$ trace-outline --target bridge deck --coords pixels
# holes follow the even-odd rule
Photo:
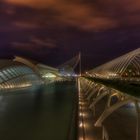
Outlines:
[[[92,113],[90,109],[89,111],[88,104],[88,103],[85,99],[83,94],[81,92],[80,96],[80,100],[78,100],[82,103],[82,107],[81,105],[79,112],[80,118],[83,118],[83,124],[82,128],[80,125],[81,121],[81,119],[79,119],[79,140],[101,140],[101,136],[102,132],[101,128],[95,128],[94,125],[95,122],[94,121],[93,111]],[[82,112],[83,116],[80,115]]]
[[[81,93],[80,99],[81,97],[81,100],[79,100],[83,103],[82,107],[83,109],[82,111],[84,115],[83,116],[83,124],[84,134],[84,138],[81,137],[82,135],[81,129],[80,132],[80,139],[78,140],[101,140],[102,138],[103,131],[102,131],[104,126],[106,133],[106,140],[126,140],[135,140],[136,138],[136,113],[135,109],[132,104],[123,106],[115,112],[108,118],[103,122],[103,127],[95,127],[94,125],[96,121],[101,114],[105,106],[106,102],[106,98],[104,98],[96,105],[95,116],[93,111],[89,110],[88,102]],[[108,139],[107,138],[108,136]]]

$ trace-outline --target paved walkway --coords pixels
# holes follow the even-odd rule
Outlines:
[[[80,94],[79,99],[79,140],[101,140],[102,128],[95,128],[94,125],[93,113],[88,109],[88,104],[86,100],[84,98],[82,94]]]

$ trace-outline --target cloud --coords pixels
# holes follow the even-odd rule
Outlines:
[[[121,8],[119,9],[129,13],[132,12],[138,12],[136,11],[140,10],[140,1],[138,0],[123,0],[119,1],[115,0],[115,1],[114,8],[115,6],[115,5],[119,8]],[[108,4],[113,5],[113,3],[114,1],[108,0],[107,0]]]
[[[41,28],[41,26],[37,23],[35,23],[27,21],[16,21],[12,22],[13,25],[19,28],[28,29]]]
[[[44,26],[44,27],[49,23],[53,25],[56,24],[63,27],[64,26],[72,26],[83,30],[94,31],[103,31],[105,30],[117,28],[123,26],[123,27],[128,26],[138,26],[140,23],[140,1],[138,0],[120,0],[122,1],[114,0],[105,0],[107,1],[100,0],[96,0],[92,2],[88,0],[85,2],[81,0],[70,0],[72,1],[64,0],[4,0],[6,3],[11,4],[17,6],[25,6],[29,8],[38,10],[40,14],[38,14],[35,19],[35,15],[30,15],[30,12],[29,14],[31,19],[28,21],[29,22],[25,21],[29,19],[28,17],[24,17],[24,24],[23,22],[15,21],[15,24],[20,27],[29,28],[33,28],[37,26],[33,24],[40,24],[38,25],[40,26]],[[32,23],[32,21],[33,19],[34,23]]]
[[[47,47],[35,45],[33,43],[29,42],[28,43],[22,42],[12,42],[11,45],[12,50],[18,52],[25,53],[26,54],[30,54],[32,56],[33,55],[34,56],[41,57],[45,56],[50,53],[50,51]]]
[[[5,8],[7,9],[2,9],[2,11],[6,13],[8,15],[14,15],[15,13],[15,9],[12,7],[7,8],[9,9]]]
[[[42,54],[50,52],[50,50],[56,47],[55,43],[52,39],[46,38],[47,39],[42,39],[35,37],[30,37],[32,38],[28,41],[26,41],[26,43],[21,41],[17,42],[13,42],[11,43],[12,49],[13,49],[26,52],[31,53],[37,54],[38,53],[42,53]]]
[[[44,39],[35,38],[37,37],[32,37],[31,40],[31,42],[39,46],[46,46],[48,48],[55,48],[56,46],[55,41],[51,39],[48,38],[43,40]]]
[[[6,2],[11,3],[17,5],[22,5],[36,8],[40,9],[45,8],[49,6],[52,6],[56,4],[57,2],[58,4],[60,0],[55,1],[57,0],[5,0]]]
[[[140,37],[139,33],[140,21],[140,1],[138,0],[75,0],[1,0],[4,4],[0,4],[0,31],[2,38],[0,43],[4,46],[12,47],[15,52],[24,52],[25,57],[29,51],[29,56],[34,56],[35,54],[35,59],[39,59],[41,57],[45,58],[48,53],[51,57],[50,61],[56,61],[56,59],[53,60],[54,56],[63,60],[65,56],[69,57],[81,50],[86,54],[91,54],[91,64],[94,59],[100,62],[101,61],[115,56],[115,54],[124,48],[124,53],[126,48],[136,48],[139,44]],[[99,59],[99,58],[93,55],[93,51],[95,54],[99,54],[103,53],[104,57]],[[126,33],[121,35],[118,32]],[[108,54],[113,51],[115,53]],[[45,61],[47,59],[41,59]]]
[[[47,20],[51,20],[55,23],[61,26],[72,26],[76,27],[80,29],[90,29],[94,30],[107,29],[114,27],[118,24],[117,23],[114,19],[107,17],[103,16],[100,11],[96,9],[96,5],[94,5],[90,6],[89,4],[85,4],[80,2],[72,1],[72,2],[61,0],[35,0],[37,1],[31,0],[4,0],[7,2],[11,4],[13,4],[21,6],[25,6],[33,8],[42,10],[42,13],[40,14],[45,15],[46,15],[46,19],[43,16],[39,18],[41,18],[43,22],[43,24],[46,20],[46,22],[52,22]],[[100,20],[103,23],[99,23]],[[43,20],[45,19],[45,20],[44,22]],[[26,25],[27,27],[27,24]]]

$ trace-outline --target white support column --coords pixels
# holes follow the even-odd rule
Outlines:
[[[109,140],[108,132],[107,131],[105,127],[106,126],[102,126],[102,140]]]
[[[98,91],[97,96],[99,96],[101,92],[104,88],[105,87],[100,87]]]
[[[93,116],[97,115],[96,114],[96,109],[94,105],[93,107]]]
[[[103,125],[102,128],[102,140],[105,140],[105,129]]]
[[[112,94],[111,93],[111,89],[108,89],[108,101],[107,99],[106,109],[110,107],[111,103]]]
[[[107,92],[104,92],[98,96],[97,95],[97,99],[96,97],[93,102],[90,106],[89,108],[91,109],[91,108],[95,106],[95,104],[99,102],[102,98],[108,94]]]
[[[80,80],[80,78],[78,78],[78,93],[81,93]]]
[[[93,88],[91,88],[86,92],[85,96],[86,95],[87,98],[93,90]]]
[[[92,96],[96,93],[96,90],[94,89],[92,89],[91,93],[88,95],[87,100],[89,101]]]

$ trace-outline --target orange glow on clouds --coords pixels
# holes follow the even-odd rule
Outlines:
[[[23,5],[37,8],[45,8],[56,3],[57,2],[54,0],[5,0],[6,2],[18,5]],[[57,0],[58,3],[59,0]]]
[[[4,0],[5,2],[21,6],[25,6],[37,9],[44,9],[43,13],[44,12],[47,16],[47,9],[51,9],[52,12],[53,10],[55,14],[53,16],[51,15],[54,21],[58,24],[62,25],[74,26],[80,29],[86,30],[90,30],[94,31],[99,30],[106,30],[122,26],[129,25],[133,25],[131,26],[138,25],[140,22],[139,14],[137,17],[134,13],[140,10],[140,1],[138,0],[120,0],[122,1],[116,0],[108,0],[104,1],[100,0],[95,0],[94,2],[86,3],[81,2],[78,0],[73,1],[59,0]],[[27,24],[21,25],[28,28],[31,24],[28,25]]]

